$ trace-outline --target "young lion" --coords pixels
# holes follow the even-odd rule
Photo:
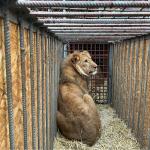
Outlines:
[[[96,63],[93,62],[90,55],[87,51],[82,51],[84,52],[75,52],[69,55],[64,61],[61,67],[61,73],[59,89],[58,105],[57,120],[57,124],[60,131],[66,138],[74,140],[78,140],[91,146],[94,144],[100,135],[101,129],[100,118],[98,113],[94,102],[92,98],[88,93],[87,78],[88,77],[97,73],[97,67]]]

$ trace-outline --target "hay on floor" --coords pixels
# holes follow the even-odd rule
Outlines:
[[[95,145],[91,147],[88,147],[87,145],[77,141],[72,141],[68,140],[65,138],[59,133],[58,133],[54,143],[54,150],[140,150],[140,146],[136,139],[135,138],[131,133],[131,130],[127,128],[126,124],[118,118],[113,109],[108,105],[97,105],[97,107],[100,113],[102,126],[102,133],[101,138],[97,141]]]

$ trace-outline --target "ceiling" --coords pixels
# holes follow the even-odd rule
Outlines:
[[[30,11],[30,15],[36,18],[38,22],[42,23],[42,26],[44,26],[65,42],[72,41],[100,41],[115,42],[115,41],[127,39],[147,34],[150,32],[150,1],[146,0],[136,0],[132,1],[130,0],[126,1],[122,0],[119,1],[115,0],[93,1],[95,0],[87,1],[89,0],[84,1],[80,0],[80,1],[76,0],[72,1],[73,0],[50,0],[52,1],[46,0],[19,0],[16,4],[20,7],[26,7]]]

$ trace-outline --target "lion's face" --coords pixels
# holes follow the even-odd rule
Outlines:
[[[71,61],[73,65],[80,74],[83,75],[87,76],[94,75],[97,73],[97,64],[94,62],[93,61],[89,53],[90,52],[84,51],[82,52],[74,52],[72,55]]]

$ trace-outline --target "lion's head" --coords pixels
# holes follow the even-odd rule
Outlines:
[[[85,51],[81,52],[77,51],[76,53],[76,51],[72,54],[71,61],[71,62],[74,68],[82,75],[89,76],[91,75],[95,75],[97,72],[97,64],[94,62],[93,61],[88,51]]]

